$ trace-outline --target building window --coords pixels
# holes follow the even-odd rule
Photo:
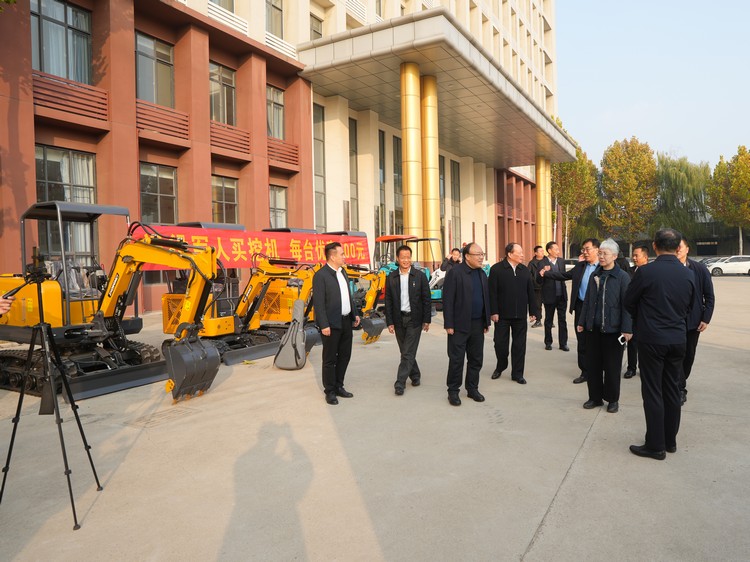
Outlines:
[[[87,153],[47,146],[37,145],[35,149],[37,201],[65,201],[92,204],[96,202],[95,191],[95,155]],[[72,254],[75,261],[82,265],[91,265],[86,263],[91,252],[89,237],[85,225],[67,223],[63,233],[66,253]],[[39,221],[39,244],[41,253],[48,256],[61,255],[61,245],[59,229],[49,221]]]
[[[451,160],[451,201],[453,237],[453,247],[461,247],[461,219],[460,204],[461,200],[460,191],[460,165],[458,162]]]
[[[310,17],[310,40],[322,38],[323,34],[323,21],[315,16],[311,14]]]
[[[271,137],[283,140],[284,138],[284,91],[267,84],[267,135]]]
[[[394,189],[394,199],[395,221],[393,230],[393,234],[403,234],[404,230],[403,211],[402,154],[402,142],[401,138],[393,136],[393,167]]]
[[[234,12],[234,0],[209,0],[210,2],[219,6],[231,12]]]
[[[176,224],[177,220],[176,195],[177,185],[176,168],[140,162],[141,217],[141,221],[148,224]],[[167,282],[166,272],[156,271],[146,271],[144,275],[144,284],[158,284]]]
[[[283,0],[266,0],[266,31],[280,38],[283,38]]]
[[[379,151],[378,158],[379,182],[380,199],[379,201],[378,214],[379,220],[376,224],[380,227],[375,229],[378,235],[384,235],[386,230],[386,187],[385,176],[386,172],[385,149],[385,132],[379,129],[378,134]]]
[[[218,176],[213,175],[212,178],[212,213],[213,221],[219,223],[237,224],[238,218],[237,179],[233,178]]]
[[[315,202],[315,227],[318,232],[325,232],[327,228],[326,214],[325,149],[324,123],[325,117],[324,108],[317,104],[313,104],[313,155]]]
[[[282,228],[287,227],[287,195],[285,187],[272,185],[270,187],[270,201],[269,205],[270,209],[270,226],[273,228]]]
[[[227,124],[232,126],[236,125],[235,102],[235,71],[210,61],[209,69],[210,103],[211,119],[215,121]]]
[[[86,84],[91,84],[92,70],[91,22],[91,13],[87,11],[62,1],[54,0],[43,1],[31,0],[32,67],[36,70]]]
[[[357,145],[357,121],[353,119],[349,119],[349,154],[350,188],[350,227],[345,230],[353,229],[359,230],[358,211],[358,173],[357,156],[358,152]]]
[[[173,50],[172,46],[157,39],[140,33],[136,33],[136,46],[137,98],[143,100],[160,105],[174,108],[174,69]]]

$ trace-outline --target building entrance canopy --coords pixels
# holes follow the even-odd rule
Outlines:
[[[377,112],[381,122],[396,128],[401,128],[400,65],[404,62],[418,63],[421,75],[433,75],[437,78],[439,138],[440,148],[458,155],[469,156],[494,168],[534,165],[536,157],[542,157],[552,163],[575,160],[575,144],[490,57],[480,44],[444,8],[434,8],[298,45],[299,58],[306,68],[299,74],[313,83],[315,92],[326,97],[338,95],[348,99],[350,108],[357,111],[370,110]]]

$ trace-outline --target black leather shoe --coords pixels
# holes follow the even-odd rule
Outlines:
[[[531,327],[534,328],[541,327],[542,325],[542,323],[541,322],[537,320]]]
[[[675,446],[669,447],[666,448],[666,452],[671,453],[676,453],[677,449],[676,444]]]
[[[326,394],[326,402],[330,405],[336,405],[339,403],[334,392],[333,392]]]
[[[413,387],[417,387],[420,386],[421,382],[420,380],[412,380],[411,384]]]
[[[629,369],[627,369],[623,376],[625,379],[629,379],[634,377],[636,374],[635,370]]]
[[[449,393],[448,398],[449,403],[453,406],[459,406],[461,405],[461,401],[457,393]]]
[[[552,345],[550,344],[545,344],[545,350],[552,350]]]
[[[666,457],[666,451],[654,451],[643,446],[631,445],[629,448],[632,453],[638,456],[643,457],[651,458],[657,460],[664,460]]]
[[[587,377],[583,375],[581,375],[573,380],[574,385],[575,384],[579,384],[583,383],[587,381]]]
[[[570,349],[567,345],[563,345],[562,347],[561,345],[559,349],[565,352],[569,352],[570,350]]]
[[[617,402],[610,402],[607,407],[607,412],[610,413],[617,413],[619,409],[619,403]]]
[[[499,371],[495,370],[492,374],[491,377],[492,379],[496,379],[500,378],[501,374],[503,374]]]
[[[485,401],[485,397],[480,393],[476,390],[472,391],[467,391],[467,396],[477,402],[481,402]]]
[[[402,388],[395,388],[395,395],[400,396],[404,395],[404,389]]]
[[[349,392],[343,387],[337,389],[335,393],[336,396],[344,398],[349,398],[353,397],[353,394]]]
[[[523,377],[519,377],[521,378],[512,379],[516,382],[523,385],[527,384],[527,382],[525,378]]]
[[[586,409],[591,409],[602,406],[603,405],[603,401],[602,400],[596,401],[592,400],[588,400],[583,404],[583,408]]]

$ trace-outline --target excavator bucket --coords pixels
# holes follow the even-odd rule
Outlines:
[[[380,313],[375,312],[365,317],[361,318],[361,323],[363,331],[362,338],[366,345],[372,343],[378,340],[381,334],[386,327],[386,323],[384,318]]]
[[[205,392],[211,385],[218,371],[221,361],[220,353],[213,344],[194,336],[179,340],[165,340],[162,345],[162,352],[165,357],[170,378],[167,384],[167,392],[171,391],[175,401],[184,396],[189,398],[193,395]]]

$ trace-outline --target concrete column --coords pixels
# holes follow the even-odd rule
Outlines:
[[[343,211],[343,201],[350,201],[349,170],[349,146],[348,129],[349,107],[347,98],[339,96],[332,96],[325,99],[325,152],[326,174],[326,215],[327,227],[328,231],[342,230],[344,226]]]
[[[483,163],[475,162],[473,165],[473,175],[474,207],[472,220],[475,224],[475,240],[487,253],[487,248],[485,248],[484,231],[484,226],[487,221],[487,203],[488,199],[486,191],[486,165]]]
[[[401,116],[403,159],[403,194],[404,216],[404,234],[422,236],[423,223],[422,218],[422,169],[420,80],[418,64],[413,63],[401,63]]]
[[[367,110],[357,113],[358,131],[357,139],[358,149],[358,175],[359,199],[359,230],[368,233],[368,246],[372,252],[374,248],[375,216],[376,209],[379,207],[380,193],[378,163],[379,147],[378,138],[379,122],[377,112]]]
[[[484,249],[487,253],[487,260],[491,263],[498,261],[497,242],[497,197],[498,193],[497,188],[497,174],[495,169],[489,167],[485,169],[487,201],[487,218],[486,222],[488,230],[487,237],[489,247]]]
[[[441,239],[440,220],[439,165],[438,114],[437,79],[433,76],[423,76],[421,80],[421,122],[422,144],[422,171],[423,191],[422,196],[423,234],[424,238],[432,238]],[[441,244],[437,241],[430,244],[431,248],[425,247],[420,254],[423,260],[434,261],[442,259],[443,254]]]
[[[474,160],[470,157],[463,157],[459,159],[460,169],[460,189],[461,201],[460,205],[461,217],[461,239],[457,241],[459,248],[464,241],[466,243],[474,241],[472,234],[472,222],[475,222],[474,212],[475,208],[474,177]]]
[[[289,225],[294,227],[307,228],[315,228],[314,211],[313,166],[312,155],[313,149],[312,142],[312,92],[311,85],[306,79],[296,78],[290,83],[285,92],[285,112],[287,141],[297,144],[299,148],[299,161],[300,171],[291,175],[289,179],[288,198],[287,202],[288,208]]]

